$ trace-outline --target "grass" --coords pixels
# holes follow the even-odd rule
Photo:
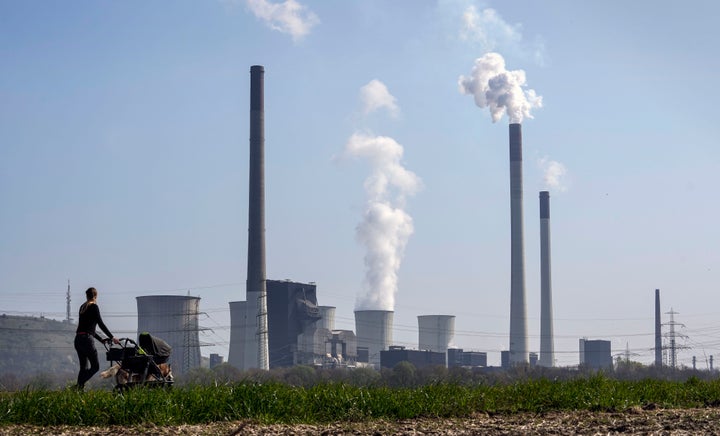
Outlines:
[[[49,425],[137,425],[146,424],[165,425],[198,424],[220,421],[250,419],[265,423],[319,423],[339,421],[357,421],[382,418],[392,420],[422,417],[464,417],[476,412],[503,413],[587,410],[592,411],[622,411],[632,407],[653,404],[665,408],[688,408],[720,405],[720,380],[702,381],[692,378],[683,382],[648,379],[639,381],[619,381],[598,375],[593,377],[563,381],[539,379],[492,386],[482,385],[471,386],[443,383],[413,388],[359,387],[341,383],[327,383],[305,388],[278,383],[258,383],[246,382],[215,386],[195,386],[169,389],[133,389],[121,394],[100,390],[81,393],[70,390],[52,391],[27,389],[23,391],[0,393],[0,425],[14,424]]]

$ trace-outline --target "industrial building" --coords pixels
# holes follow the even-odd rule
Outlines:
[[[403,346],[390,346],[388,350],[380,350],[380,366],[386,368],[392,368],[400,362],[405,361],[411,363],[417,368],[432,366],[445,366],[446,355],[443,353],[425,350],[413,350],[407,349]]]
[[[142,296],[136,297],[138,318],[138,333],[147,332],[164,340],[172,347],[172,354],[170,360],[175,374],[183,374],[193,368],[201,367],[201,358],[199,336],[200,327],[198,321],[200,297],[191,296],[162,295],[158,296]]]
[[[298,353],[312,350],[302,350],[298,347],[300,335],[314,325],[321,317],[317,302],[315,283],[301,283],[288,280],[281,281],[275,280],[267,280],[268,325],[269,361],[270,368],[284,367],[291,366],[304,359],[299,358]]]
[[[464,351],[463,349],[455,348],[451,348],[447,350],[447,359],[448,367],[487,367],[487,353],[485,352]]]
[[[606,340],[589,340],[582,337],[579,341],[579,352],[580,358],[579,362],[581,366],[583,366],[594,369],[613,369],[613,362],[611,352],[611,342]]]

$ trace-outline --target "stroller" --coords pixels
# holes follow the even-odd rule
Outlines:
[[[120,339],[119,347],[110,346],[107,350],[107,361],[119,364],[119,368],[115,375],[116,383],[115,389],[119,391],[140,385],[151,387],[171,387],[173,383],[173,376],[167,363],[172,350],[171,346],[161,339],[144,332],[139,335],[137,343],[131,339],[127,338]]]

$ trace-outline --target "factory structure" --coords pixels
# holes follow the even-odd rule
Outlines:
[[[416,349],[396,344],[393,338],[394,310],[354,310],[355,331],[334,328],[336,307],[321,305],[317,283],[267,279],[266,275],[264,146],[264,67],[256,65],[250,68],[250,110],[247,277],[244,301],[229,301],[230,319],[230,339],[227,362],[240,370],[256,369],[265,370],[296,365],[332,367],[391,367],[404,360],[419,366],[439,365],[449,367],[488,367],[487,352],[465,350],[454,345],[456,316],[447,314],[418,315],[418,340]],[[528,341],[523,204],[522,145],[522,125],[512,122],[509,126],[510,198],[510,307],[509,348],[501,352],[501,366],[532,365],[552,367],[555,361],[551,270],[550,195],[548,191],[539,191],[540,245],[540,311],[539,352],[530,352]],[[200,365],[200,344],[198,333],[199,298],[175,296],[138,296],[138,332],[148,331],[165,339],[173,348],[174,369],[180,373]],[[593,368],[605,368],[612,365],[610,341],[581,338],[578,351],[580,364]],[[661,365],[662,354],[659,294],[656,290],[656,365]],[[222,362],[222,356],[213,355],[213,366]]]

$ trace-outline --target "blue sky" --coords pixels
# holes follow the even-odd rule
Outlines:
[[[499,364],[499,351],[508,347],[510,254],[507,117],[493,124],[489,112],[458,91],[458,78],[471,72],[475,60],[491,50],[503,55],[508,70],[525,70],[528,88],[536,91],[544,104],[523,121],[527,306],[531,351],[539,349],[539,250],[538,191],[546,187],[541,159],[560,163],[566,172],[551,192],[553,284],[557,364],[577,364],[578,338],[611,339],[614,354],[629,348],[635,361],[652,362],[654,289],[661,288],[663,313],[673,308],[687,338],[678,360],[688,366],[694,354],[704,368],[705,356],[719,355],[720,211],[716,200],[720,177],[717,76],[720,8],[715,2],[546,2],[400,1],[219,1],[0,2],[0,311],[64,317],[66,280],[71,279],[74,312],[87,286],[96,286],[109,328],[134,335],[136,295],[190,293],[201,297],[202,341],[217,344],[202,350],[226,355],[229,332],[228,301],[244,300],[247,238],[249,67],[259,63],[266,68],[266,177],[268,278],[317,282],[320,304],[338,306],[336,327],[354,329],[352,310],[363,289],[365,247],[355,235],[369,200],[363,184],[374,168],[368,161],[347,155],[346,146],[353,133],[388,136],[402,146],[401,165],[421,179],[422,188],[401,203],[414,228],[400,254],[395,297],[395,342],[417,346],[417,314],[456,314],[456,346],[488,352],[490,364]],[[383,82],[398,108],[364,112],[359,90],[373,80]]]

